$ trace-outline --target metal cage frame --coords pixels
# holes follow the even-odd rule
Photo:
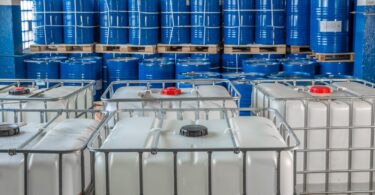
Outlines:
[[[106,194],[110,195],[109,166],[109,153],[138,153],[141,160],[139,161],[141,166],[143,156],[144,153],[150,153],[155,156],[159,153],[169,153],[173,154],[173,161],[174,166],[173,170],[174,176],[174,194],[178,195],[178,189],[177,184],[178,180],[177,161],[177,157],[179,153],[192,152],[198,152],[207,153],[208,157],[208,194],[212,195],[212,172],[211,168],[212,164],[212,154],[219,152],[233,152],[236,154],[243,153],[243,164],[246,164],[246,158],[247,152],[263,151],[264,152],[276,152],[278,157],[277,175],[277,194],[280,194],[281,187],[280,184],[281,179],[280,168],[281,152],[290,152],[294,153],[300,143],[295,134],[277,111],[268,108],[267,111],[275,113],[275,117],[272,121],[276,124],[276,121],[279,121],[278,125],[278,129],[287,146],[286,147],[250,148],[243,148],[239,147],[238,142],[231,130],[231,142],[234,147],[224,148],[183,148],[179,149],[173,148],[169,149],[163,148],[158,148],[158,140],[154,141],[152,148],[147,148],[129,149],[125,148],[109,149],[102,149],[100,148],[103,142],[108,136],[111,130],[116,123],[116,115],[122,112],[133,112],[142,111],[153,112],[157,118],[164,119],[164,115],[168,112],[185,112],[196,111],[196,109],[148,109],[144,110],[130,109],[125,109],[110,113],[98,129],[90,141],[88,145],[89,150],[91,151],[93,155],[97,153],[104,153],[105,158]],[[210,111],[220,111],[224,113],[238,113],[241,111],[247,111],[251,112],[256,116],[260,114],[263,110],[240,109],[236,108],[231,110],[238,110],[234,112],[228,112],[228,109],[224,108],[220,108],[216,109],[210,109]],[[140,194],[143,194],[143,168],[139,165],[139,176],[140,174],[139,184]],[[226,120],[229,126],[229,117],[237,116],[238,115],[228,116],[228,114],[224,114],[222,118]],[[246,185],[243,185],[243,194],[246,195],[247,193]],[[246,183],[247,178],[246,174],[243,174],[243,182]],[[246,166],[243,166],[243,172],[246,172]],[[159,140],[161,136],[157,136]]]
[[[296,176],[302,176],[302,186],[298,186],[297,193],[302,195],[313,194],[375,194],[375,146],[375,95],[361,95],[353,93],[347,90],[331,85],[336,82],[354,82],[375,89],[375,84],[363,80],[355,79],[318,79],[316,80],[302,79],[300,80],[261,80],[252,82],[256,90],[264,94],[263,99],[263,107],[270,107],[271,100],[282,102],[284,111],[283,115],[286,119],[286,101],[301,101],[305,111],[304,127],[300,127],[292,128],[294,132],[303,132],[303,143],[302,148],[297,149],[295,159],[297,159],[297,156],[303,154],[303,162],[295,162],[302,165],[302,171],[296,171]],[[301,87],[299,91],[306,94],[308,97],[288,98],[278,98],[271,95],[257,86],[257,85],[266,83],[277,83],[292,87]],[[324,102],[327,108],[327,125],[320,127],[308,127],[308,101],[313,101]],[[331,123],[330,110],[332,101],[343,101],[349,108],[349,126],[333,126]],[[357,126],[353,125],[353,104],[356,100],[360,100],[371,105],[371,125]],[[349,96],[331,96],[327,97],[321,96],[313,96],[307,92],[308,87],[314,85],[323,85],[328,86],[335,91],[345,92]],[[326,136],[325,140],[326,148],[308,149],[308,132],[317,130],[324,130]],[[330,146],[331,130],[348,131],[348,148],[334,148]],[[370,155],[370,165],[369,169],[353,169],[353,151],[369,151]],[[348,169],[330,169],[331,156],[332,152],[340,152],[348,152]],[[353,135],[354,131],[359,131],[366,129],[371,129],[370,147],[357,147],[353,146]],[[311,153],[320,153],[325,153],[325,170],[309,170],[307,156]],[[368,189],[357,189],[353,187],[352,178],[355,173],[369,173]],[[307,176],[313,174],[324,174],[324,190],[309,189],[309,184],[307,180]],[[346,189],[334,189],[334,184],[329,182],[330,175],[339,173],[347,174],[347,184]],[[252,104],[254,108],[258,103],[257,95],[253,94]],[[261,114],[266,117],[270,117],[270,113],[264,112]],[[265,100],[267,95],[268,101]],[[295,185],[297,189],[297,181]]]

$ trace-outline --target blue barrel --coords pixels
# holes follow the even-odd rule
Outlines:
[[[222,57],[222,64],[223,72],[227,73],[236,72],[242,72],[242,62],[244,59],[248,59],[252,57],[252,55],[244,54],[223,54]]]
[[[159,40],[159,1],[155,0],[128,0],[129,20],[129,43],[133,45],[156,45]]]
[[[106,89],[109,85],[110,83],[108,81],[108,60],[116,58],[122,58],[129,57],[129,55],[128,54],[124,54],[108,53],[104,53],[103,56],[103,89]]]
[[[32,60],[36,60],[47,61],[52,61],[60,63],[68,59],[67,57],[63,56],[55,56],[45,57],[41,56],[41,57],[32,58]]]
[[[251,83],[252,80],[265,79],[262,77],[259,78],[247,79],[234,80],[232,82],[235,87],[241,95],[240,103],[239,107],[242,108],[250,108],[252,99],[252,95],[253,87]],[[242,116],[250,116],[251,113],[248,111],[241,111],[240,114]]]
[[[165,58],[158,58],[156,59],[145,60],[139,64],[139,80],[173,80],[175,77],[175,62]],[[152,88],[162,88],[163,86],[164,85],[156,83],[151,85]],[[171,87],[169,86],[164,86],[166,87]]]
[[[287,57],[289,59],[307,59],[308,55],[309,54],[288,54]]]
[[[213,72],[219,72],[221,69],[221,55],[219,54],[191,54],[191,58],[196,59],[203,59],[201,58],[207,59],[211,62],[211,66],[210,71]]]
[[[350,48],[349,25],[349,21],[350,11],[349,4],[350,4],[349,0],[311,0],[311,48],[314,52],[321,53],[338,53],[349,52]]]
[[[155,58],[160,57],[159,54],[133,54],[132,57],[140,59],[141,61],[145,59]]]
[[[334,75],[352,75],[353,73],[353,66],[354,66],[353,62],[319,62],[320,66],[320,74],[323,75],[331,74]]]
[[[33,6],[35,23],[34,30],[34,42],[37,44],[43,44],[41,45],[50,44],[59,44],[63,43],[63,30],[62,26],[63,22],[62,11],[62,0],[33,0]]]
[[[189,1],[183,0],[161,0],[161,43],[166,44],[186,44],[190,43],[190,13]]]
[[[292,73],[286,72],[280,72],[280,73],[273,75],[269,76],[269,79],[280,80],[285,80],[294,79],[292,80],[299,79],[312,79],[315,77],[311,75],[311,74],[303,72],[290,72]]]
[[[221,17],[220,0],[191,0],[191,43],[194,44],[200,45],[215,44],[219,44],[221,40]]]
[[[284,55],[282,54],[254,54],[252,57],[256,59],[279,59],[284,58]]]
[[[178,74],[176,79],[183,80],[187,80],[212,79],[220,79],[221,77],[222,76],[218,73],[214,72],[188,72],[184,73]],[[190,84],[182,82],[178,84],[179,89],[180,88],[191,88],[193,87],[192,84]]]
[[[110,83],[114,81],[129,80],[138,80],[138,68],[139,58],[129,57],[127,58],[121,58],[111,59],[107,61],[108,69],[108,82]]]
[[[59,79],[59,69],[60,63],[57,61],[50,60],[46,59],[45,60],[41,59],[41,60],[34,59],[32,60],[25,60],[27,72],[27,78],[30,79]]]
[[[375,13],[375,4],[374,2],[369,0],[370,1],[362,0],[355,0],[355,12],[358,13]]]
[[[190,57],[190,54],[186,54],[174,53],[166,53],[161,55],[163,56],[161,57],[167,58],[173,60],[176,64],[177,62],[177,61],[181,59],[188,58]]]
[[[221,75],[223,79],[230,80],[230,81],[237,80],[245,79],[249,80],[264,79],[266,76],[264,74],[258,73],[247,73],[241,72],[243,73],[224,73]]]
[[[280,64],[281,63],[270,60],[255,60],[249,59],[251,60],[244,60],[243,63],[243,72],[248,73],[258,73],[266,75],[270,75],[278,73],[280,70]]]
[[[242,45],[251,44],[254,42],[255,34],[254,36],[255,28],[255,12],[253,11],[255,7],[254,0],[225,0],[224,3],[224,44],[231,45]]]
[[[286,3],[286,40],[286,45],[303,46],[310,45],[310,0],[287,0]]]
[[[194,72],[209,72],[211,67],[211,63],[208,61],[203,60],[205,59],[197,59],[193,60],[191,59],[187,60],[184,59],[180,60],[179,60],[176,65],[176,76],[183,73]]]
[[[124,44],[128,43],[128,15],[127,8],[128,4],[127,0],[99,0],[100,20],[100,43],[105,44]]]
[[[288,73],[299,72],[304,72],[309,74],[313,76],[316,74],[316,71],[318,67],[318,63],[314,61],[308,60],[287,60],[282,63],[282,65],[283,71]]]
[[[260,44],[269,45],[286,44],[285,35],[285,7],[286,9],[285,1],[281,0],[256,0],[256,22],[255,39],[255,43]]]
[[[337,75],[328,74],[324,75],[318,75],[314,78],[317,79],[354,79],[354,77],[350,75]]]
[[[63,7],[64,15],[63,13],[64,21],[64,44],[90,44],[94,43],[94,31],[95,27],[94,16],[95,16],[94,11],[94,0],[63,0]]]

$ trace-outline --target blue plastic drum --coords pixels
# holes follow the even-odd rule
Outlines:
[[[287,60],[282,63],[282,65],[283,71],[287,73],[300,72],[304,72],[309,74],[313,76],[316,74],[317,66],[318,68],[318,63],[314,61],[306,60]]]
[[[244,54],[223,54],[222,57],[222,64],[223,72],[225,73],[242,72],[242,62],[244,59],[248,59],[252,57],[252,55]]]
[[[189,1],[183,0],[161,0],[161,42],[164,44],[186,44],[190,43],[190,16],[189,11],[190,13]]]
[[[128,4],[126,0],[99,0],[100,22],[100,43],[105,44],[124,44],[128,43],[128,8],[127,10]]]
[[[181,59],[183,60],[179,60],[176,65],[176,76],[177,76],[183,73],[194,72],[209,72],[211,67],[211,63],[208,61],[203,60],[205,59],[199,60],[200,59],[191,60],[187,60]]]
[[[154,59],[146,60],[140,63],[139,66],[139,80],[173,80],[175,77],[175,65],[174,61],[169,60],[164,58],[160,58],[158,59]],[[161,83],[159,84],[152,84],[151,88],[161,88],[163,87]],[[171,87],[169,86],[163,86],[166,87]]]
[[[95,20],[94,7],[94,0],[63,0],[63,7],[64,15],[63,13],[64,21],[64,44],[90,44],[94,43],[94,33],[95,25],[94,18]]]
[[[287,17],[286,26],[286,41],[287,45],[300,46],[305,46],[310,45],[310,0],[287,0],[286,3],[287,12],[286,17]]]
[[[254,0],[225,0],[224,3],[224,44],[231,45],[244,45],[251,44],[254,42],[255,34],[254,36],[255,28],[255,12],[253,11],[255,7]]]
[[[59,44],[63,43],[63,30],[62,23],[63,25],[62,6],[62,0],[33,0],[33,6],[35,23],[34,30],[34,43],[43,45],[50,44]]]
[[[335,75],[352,75],[353,73],[353,66],[354,66],[353,62],[319,62],[320,66],[320,74],[323,75],[328,75],[326,74]]]
[[[350,34],[349,30],[350,28],[349,24],[350,10],[350,0],[311,0],[311,48],[314,52],[321,53],[342,53],[350,51]]]
[[[129,20],[129,43],[133,45],[156,45],[159,41],[159,1],[155,0],[128,0]]]
[[[210,79],[220,79],[221,77],[222,76],[218,73],[214,72],[185,72],[187,73],[183,73],[176,75],[177,79],[182,80],[194,80],[205,79],[203,80]],[[191,84],[182,82],[178,84],[179,89],[180,88],[191,88],[194,86]]]
[[[194,44],[200,45],[215,44],[219,44],[221,40],[221,17],[220,0],[191,0],[191,43]]]
[[[58,61],[48,60],[49,59],[42,60],[44,59],[39,60],[33,59],[35,60],[25,60],[27,71],[27,78],[30,79],[59,79],[59,68],[60,64]]]
[[[191,58],[196,59],[203,59],[201,58],[207,59],[211,62],[211,66],[210,71],[213,72],[219,72],[221,69],[221,55],[219,54],[191,54]]]
[[[139,71],[138,70],[139,58],[129,57],[127,58],[118,58],[107,60],[108,70],[108,79],[109,83],[114,82],[112,81],[132,80],[138,80],[138,75]]]
[[[256,0],[256,22],[255,39],[255,43],[260,44],[269,45],[286,44],[285,35],[285,7],[286,9],[285,1],[281,0]]]
[[[258,60],[250,59],[248,60],[244,60],[243,63],[243,72],[248,73],[258,73],[266,75],[270,75],[278,73],[280,70],[280,63],[273,60]]]
[[[172,53],[165,53],[167,54],[162,54],[162,57],[167,58],[173,60],[176,64],[177,62],[177,61],[181,59],[188,58],[190,57],[190,54],[186,54]]]

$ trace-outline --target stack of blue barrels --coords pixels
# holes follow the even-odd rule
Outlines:
[[[158,44],[159,40],[159,16],[160,12],[159,7],[159,1],[155,0],[128,0],[129,22],[129,43],[132,45],[154,45]]]
[[[198,45],[219,44],[221,40],[221,17],[220,0],[191,0],[191,43]]]
[[[62,0],[33,0],[34,10],[35,25],[34,30],[34,43],[43,45],[50,44],[59,44],[63,43],[63,30],[62,26],[63,22],[62,15]]]
[[[95,31],[95,21],[94,7],[95,3],[94,0],[63,0],[63,7],[64,29],[64,43],[69,44],[90,44],[94,43],[95,35],[94,37]]]
[[[126,0],[99,0],[100,22],[100,43],[105,44],[124,44],[128,43],[128,16],[127,9],[128,5]]]
[[[161,43],[166,44],[186,44],[190,43],[190,16],[189,11],[190,13],[189,1],[183,0],[161,0]]]
[[[350,0],[342,0],[338,1],[334,0],[311,0],[311,32],[310,39],[312,52],[321,53],[345,53],[350,52],[350,24],[349,26],[350,18]],[[323,75],[352,75],[353,62],[339,62],[320,62],[320,73]]]
[[[281,0],[256,0],[255,6],[256,12],[256,18],[255,43],[259,44],[268,45],[272,45],[285,44],[286,40],[285,39],[285,17],[286,15],[285,10],[286,8],[285,1]]]

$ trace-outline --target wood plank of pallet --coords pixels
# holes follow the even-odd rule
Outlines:
[[[219,45],[193,45],[189,44],[173,45],[163,44],[159,44],[158,47],[158,52],[161,53],[189,53],[194,54],[192,53],[211,54],[216,54],[220,52],[220,50],[221,50]]]
[[[258,45],[255,44],[251,45],[242,45],[238,46],[230,45],[225,45],[224,48],[224,53],[228,53],[247,54],[286,54],[286,45]]]
[[[289,52],[292,54],[311,54],[312,52],[310,48],[310,46],[289,46]]]
[[[138,54],[142,54],[140,53],[148,54],[152,54],[156,53],[156,46],[152,45],[142,46],[144,45],[112,45],[96,44],[96,52],[99,53],[119,53]]]
[[[331,54],[323,53],[315,53],[314,55],[317,59],[318,62],[354,62],[354,53],[335,53]]]
[[[94,44],[75,45],[65,44],[59,44],[55,45],[31,45],[30,47],[30,51],[33,53],[93,53],[94,51]]]

